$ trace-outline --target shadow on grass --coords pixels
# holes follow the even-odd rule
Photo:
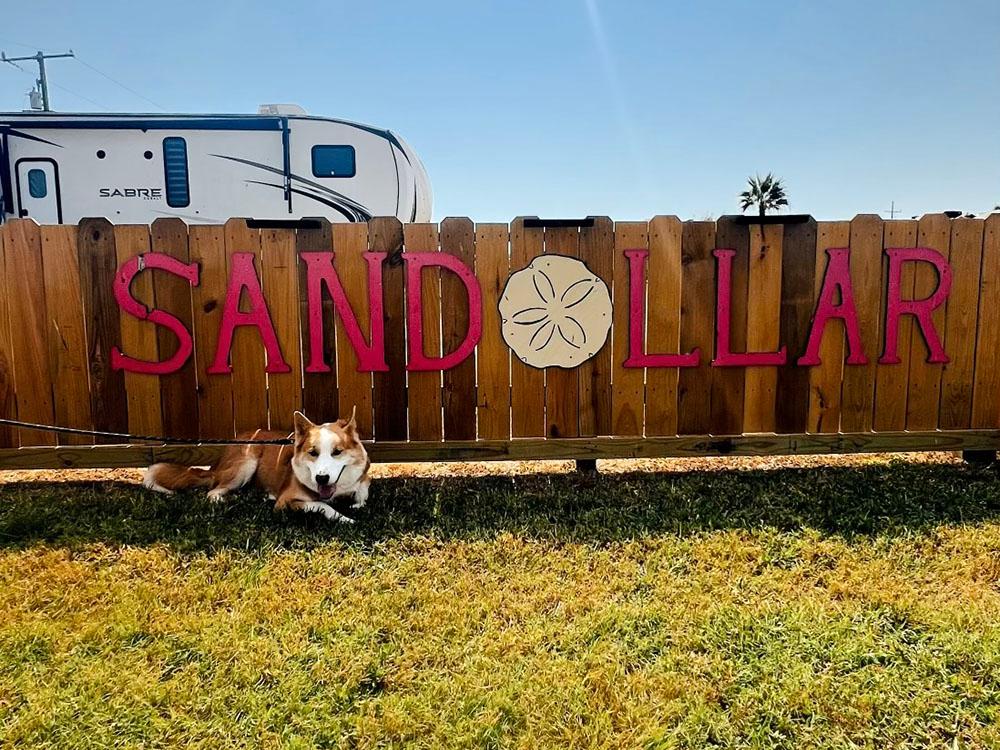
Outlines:
[[[995,471],[964,466],[896,462],[857,468],[821,468],[754,471],[616,474],[588,482],[574,475],[531,475],[478,478],[397,478],[376,481],[367,509],[347,512],[359,521],[354,527],[332,524],[314,516],[275,515],[262,493],[246,490],[219,507],[194,494],[166,497],[126,483],[15,484],[0,487],[0,547],[20,548],[38,545],[73,547],[96,542],[117,545],[165,544],[180,551],[269,548],[308,548],[333,541],[373,549],[379,542],[408,535],[428,535],[444,539],[487,539],[505,531],[531,538],[599,544],[656,534],[691,534],[725,528],[815,529],[840,536],[901,534],[946,523],[974,523],[1000,517],[1000,479]]]

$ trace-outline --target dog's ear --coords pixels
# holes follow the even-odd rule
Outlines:
[[[297,442],[301,440],[305,435],[314,425],[301,411],[295,411],[293,417],[295,437]]]
[[[356,431],[357,427],[356,416],[356,404],[352,409],[352,413],[350,418],[346,420],[342,418],[337,421],[341,424],[346,430],[351,430]]]

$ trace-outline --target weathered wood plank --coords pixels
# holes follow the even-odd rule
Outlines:
[[[748,351],[773,352],[779,349],[782,317],[782,252],[783,228],[782,224],[752,225],[749,233],[750,245],[746,305],[746,343]],[[743,431],[750,433],[776,431],[776,418],[778,368],[772,366],[762,367],[745,368],[743,418]],[[804,403],[806,395],[805,390],[798,394],[782,393],[783,399],[801,398]]]
[[[166,436],[195,439],[199,434],[196,362],[192,356],[179,371],[159,377],[162,408],[162,426]],[[158,307],[177,317],[188,331],[193,331],[192,287],[187,280],[161,271],[152,272],[153,296]],[[154,221],[150,227],[151,249],[155,252],[163,253],[185,264],[190,262],[187,225],[179,218],[161,218]],[[177,351],[178,340],[166,327],[158,327],[157,332],[160,359],[167,359]]]
[[[441,440],[443,436],[442,407],[442,374],[439,370],[408,373],[409,407],[409,437],[413,440]],[[421,279],[423,346],[425,356],[441,357],[441,325],[442,319],[441,296],[441,271],[437,267],[424,268]],[[436,224],[405,224],[404,229],[404,252],[439,252],[438,228]]]
[[[809,381],[809,395],[806,431],[812,433],[839,432],[842,413],[842,384],[845,367],[846,339],[844,327],[841,321],[833,320],[828,323],[819,349],[820,365],[804,368]],[[813,319],[824,282],[829,262],[828,249],[849,247],[851,226],[847,221],[818,222],[814,258],[815,271],[812,297],[814,310]],[[792,355],[796,358],[805,351],[801,349]]]
[[[161,406],[161,377],[153,375],[136,373],[125,371],[125,386],[128,404],[128,426],[130,434],[159,436],[165,434]],[[121,348],[124,353],[135,358],[148,361],[160,360],[157,326],[149,321],[141,321],[119,309],[119,322],[121,334]],[[114,229],[116,258],[119,268],[130,259],[150,253],[150,227],[146,225],[116,225]],[[141,271],[131,283],[131,295],[149,310],[158,307],[153,293],[153,271]]]
[[[750,231],[758,231],[758,227],[736,222],[738,217],[724,216],[717,221],[716,243],[719,249],[731,249],[736,252],[732,260],[730,337],[729,350],[734,353],[745,352],[747,344],[747,307]],[[711,423],[713,434],[732,435],[740,434],[743,430],[744,419],[745,367],[713,367],[711,371],[712,389],[711,404],[712,414]]]
[[[808,338],[811,319],[814,309],[813,283],[817,261],[817,224],[811,217],[807,222],[785,225],[782,241],[780,324],[779,340],[788,350],[787,364],[777,370],[776,386],[777,394],[775,428],[778,433],[801,433],[807,430],[810,392],[808,370],[797,365],[798,358],[804,353]]]
[[[900,360],[899,364],[878,364],[876,370],[874,429],[878,431],[893,431],[906,429],[907,390],[913,322],[911,316],[904,316],[899,320],[898,339],[898,355]],[[917,222],[913,220],[893,220],[883,223],[883,249],[916,247],[917,239]],[[914,287],[913,263],[907,263],[902,271],[900,292],[904,299],[912,299]],[[883,256],[881,289],[886,289],[888,267],[887,260]],[[882,295],[880,320],[885,321],[885,294]],[[884,352],[885,342],[878,353],[878,357]]]
[[[446,440],[476,439],[476,373],[474,355],[443,373],[444,435]],[[443,349],[445,353],[455,351],[467,334],[470,314],[465,287],[455,274],[447,272],[442,274],[441,293],[443,315],[442,328]],[[475,269],[475,233],[472,221],[467,218],[445,218],[440,225],[441,251],[455,256],[471,269]]]
[[[53,387],[55,423],[62,426],[84,429],[93,429],[87,369],[87,346],[77,249],[77,227],[69,225],[50,225],[41,227],[41,245],[48,332],[49,371]],[[61,435],[57,439],[61,444],[93,444],[93,438],[85,436]],[[0,321],[6,323],[5,315],[0,314]]]
[[[237,433],[259,429],[267,424],[267,403],[266,358],[260,332],[255,326],[238,326],[233,335],[231,353],[234,423]],[[230,219],[224,226],[227,267],[231,275],[233,264],[233,256],[237,253],[248,253],[252,255],[255,273],[260,280],[261,256],[260,233],[259,229],[250,229],[244,219]],[[247,310],[241,300],[241,310]]]
[[[918,325],[914,325],[911,332],[910,364],[908,382],[906,428],[910,430],[928,430],[937,426],[938,421],[943,364],[926,362],[929,352]],[[928,214],[918,221],[918,246],[932,248],[942,254],[946,260],[950,258],[950,220],[942,214]],[[931,295],[938,284],[937,272],[927,262],[915,262],[914,299],[924,299]],[[939,336],[944,335],[945,305],[932,312],[932,319]]]
[[[845,432],[862,432],[873,430],[876,375],[884,318],[882,312],[885,295],[882,266],[883,222],[878,215],[858,215],[851,222],[850,242],[851,256],[851,278],[864,352],[869,362],[864,365],[845,365],[841,390],[841,429]]]
[[[710,221],[684,222],[682,242],[681,314],[680,351],[687,352],[700,349],[702,363],[696,368],[685,368],[680,372],[678,387],[678,433],[684,435],[711,433],[711,378],[710,366],[715,344],[715,260],[712,253],[716,245],[715,223]]]
[[[578,368],[551,367],[546,369],[546,436],[551,437],[575,437],[579,435],[579,407],[580,397]],[[558,227],[544,229],[544,254],[557,254],[575,258],[579,258],[579,231],[577,227]]]
[[[337,223],[332,228],[336,258],[336,268],[347,298],[358,321],[359,328],[367,341],[371,341],[371,317],[369,299],[368,266],[364,258],[369,242],[369,228],[367,224]],[[358,371],[359,362],[357,354],[348,340],[341,317],[337,315],[336,322],[338,416],[348,417],[355,410],[358,429],[362,437],[371,438],[374,432],[372,373]]]
[[[638,436],[644,434],[645,368],[625,368],[624,363],[628,356],[629,346],[630,272],[625,250],[648,248],[648,226],[646,222],[617,222],[615,226],[615,239],[614,243],[612,349],[613,355],[612,384],[612,434],[622,436]]]
[[[1000,427],[1000,213],[994,213],[985,220],[983,241],[976,357],[975,361],[972,418],[972,427]]]
[[[299,303],[302,295],[299,288],[295,231],[291,229],[263,229],[260,236],[261,248],[262,283],[283,357],[291,369],[286,373],[267,373],[268,403],[269,429],[290,432],[294,429],[293,413],[302,408],[302,361],[300,343]],[[332,413],[317,414],[315,418],[325,421],[335,420],[336,415]]]
[[[661,216],[653,217],[648,226],[649,252],[647,271],[647,318],[645,328],[646,353],[681,353],[682,243],[683,225],[677,216]],[[675,435],[678,431],[678,398],[679,368],[652,367],[646,370],[645,403],[645,434],[649,436]]]
[[[374,428],[376,440],[405,440],[407,436],[407,414],[405,300],[405,271],[402,258],[403,246],[403,230],[399,220],[394,217],[376,217],[369,222],[369,251],[388,253],[382,267],[383,305],[386,361],[389,367],[389,371],[373,373],[375,422]]]
[[[950,359],[943,367],[941,378],[940,410],[938,425],[941,429],[961,429],[971,427],[977,326],[979,309],[980,279],[982,260],[984,223],[982,219],[958,218],[951,222],[951,241],[950,260],[953,273],[953,283],[950,295],[946,302],[945,325],[941,335],[944,347]]]
[[[511,374],[512,432],[513,437],[540,437],[545,435],[546,418],[545,413],[545,371],[530,366],[512,355],[511,360]],[[511,273],[524,269],[543,251],[543,230],[539,228],[525,228],[523,216],[514,220],[511,225],[511,252],[510,269]]]
[[[208,374],[207,370],[213,361],[216,351],[227,286],[225,236],[224,227],[211,225],[194,225],[189,230],[190,261],[198,263],[202,270],[200,284],[192,290],[193,307],[195,312],[193,329],[198,387],[199,436],[203,438],[228,438],[234,435],[233,392],[231,375],[222,374]]]
[[[86,324],[91,405],[95,429],[114,432],[128,432],[127,396],[123,371],[111,369],[110,355],[112,348],[122,341],[118,306],[111,293],[117,265],[114,229],[109,221],[101,219],[82,219],[78,229],[78,259],[85,320]],[[97,442],[109,442],[98,438]]]
[[[477,224],[476,229],[476,254],[477,274],[482,292],[482,337],[476,352],[478,395],[478,438],[483,439],[504,439],[510,437],[510,351],[502,337],[498,305],[509,271],[508,248],[509,234],[507,224]]]
[[[321,361],[330,368],[328,372],[303,372],[302,408],[305,414],[319,420],[328,418],[321,415],[337,415],[339,410],[337,352],[335,310],[332,296],[324,289],[321,305],[321,318],[323,322]],[[318,226],[298,230],[296,237],[296,254],[307,252],[334,252],[333,235],[330,222],[325,218],[317,220]],[[312,355],[307,342],[309,314],[307,287],[307,265],[299,260],[299,314],[302,337],[300,345],[304,361],[309,362]]]
[[[54,423],[53,391],[48,358],[48,341],[49,327],[47,323],[40,227],[33,220],[24,219],[11,221],[7,226],[8,236],[5,258],[9,312],[13,333],[12,342],[14,366],[15,395],[19,420],[47,424]],[[20,434],[20,445],[51,445],[56,443],[54,435],[46,432],[21,429]]]
[[[609,330],[608,338],[598,353],[579,368],[580,396],[580,434],[584,436],[609,435],[612,430],[612,337]],[[593,226],[580,228],[580,257],[592,272],[606,283],[609,291],[613,288],[614,250],[614,225],[609,217],[594,217]]]
[[[9,224],[0,225],[0,419],[17,419],[14,374],[13,346],[9,315],[9,303],[8,276],[5,269],[5,256]],[[0,448],[16,447],[19,441],[18,430],[8,425],[0,424]]]
[[[798,435],[761,434],[741,436],[615,437],[476,441],[422,442],[393,441],[365,443],[371,458],[376,462],[474,461],[503,460],[692,457],[705,456],[760,456],[979,450],[1000,450],[1000,430],[980,430]],[[0,470],[141,467],[163,461],[203,466],[216,459],[222,451],[221,445],[111,445],[13,448],[0,450]]]

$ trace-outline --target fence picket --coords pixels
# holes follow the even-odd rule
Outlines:
[[[10,224],[0,225],[0,419],[17,419],[17,413],[14,377],[13,333],[10,323],[9,312],[9,301],[13,283],[6,271],[5,257],[9,234]],[[0,424],[0,448],[17,448],[19,441],[18,430],[8,425]]]
[[[128,406],[128,429],[134,434],[157,435],[165,434],[161,405],[161,377],[125,371],[124,377]],[[160,359],[157,326],[151,322],[139,320],[119,309],[119,320],[121,339],[121,348],[128,356],[147,361],[156,361]],[[150,228],[146,225],[116,225],[114,229],[116,260],[117,267],[121,267],[127,260],[150,253]],[[152,271],[140,272],[131,283],[131,295],[148,309],[154,309],[157,305],[154,295]]]
[[[826,327],[820,346],[819,355],[821,364],[806,369],[809,391],[806,432],[813,433],[835,432],[839,430],[842,416],[842,383],[845,370],[846,339],[843,325],[838,321],[831,321]],[[812,299],[818,300],[824,283],[829,263],[828,249],[848,247],[850,242],[850,223],[841,221],[818,222],[814,255],[815,272]],[[803,350],[799,349],[798,353],[792,351],[792,356],[798,356]]]
[[[506,224],[479,224],[476,228],[476,253],[477,273],[482,289],[482,337],[476,352],[478,399],[478,438],[483,439],[507,439],[510,435],[510,355],[501,333],[501,324],[498,305],[509,271],[508,250],[508,228]]]
[[[442,409],[442,374],[438,371],[421,371],[408,374],[409,404],[409,435],[411,440],[441,441],[443,436]],[[423,347],[426,356],[441,357],[441,324],[442,318],[441,295],[441,270],[436,267],[423,268],[421,279]],[[404,252],[439,252],[438,228],[436,224],[406,224],[404,228]]]
[[[476,374],[474,357],[470,356],[458,365],[445,371],[443,375],[444,435],[446,440],[474,440],[476,436]],[[444,272],[441,279],[442,321],[442,333],[443,349],[446,353],[455,350],[467,334],[470,313],[466,299],[466,290],[460,280],[452,272]],[[472,221],[467,218],[445,218],[440,225],[440,239],[441,251],[455,256],[470,269],[475,269],[475,233]]]
[[[93,429],[86,355],[86,336],[79,268],[77,261],[77,229],[70,225],[41,226],[41,247],[48,329],[48,347],[50,376],[53,384],[54,415],[56,424],[81,429]],[[58,438],[60,444],[93,444],[93,438],[75,435],[63,435]]]
[[[196,362],[192,356],[179,371],[160,377],[163,431],[168,437],[195,438],[199,433]],[[188,331],[193,331],[192,286],[188,281],[171,274],[158,271],[152,274],[153,295],[158,307],[178,318]],[[162,218],[154,221],[150,228],[152,250],[169,256],[185,264],[190,262],[188,227],[179,218]],[[166,359],[176,352],[178,344],[176,337],[165,326],[157,329],[160,359]]]
[[[715,310],[715,261],[712,252],[716,244],[716,224],[710,221],[684,222],[682,242],[680,353],[700,349],[700,365],[695,368],[685,368],[680,372],[678,382],[678,433],[682,435],[710,434],[711,430],[711,373],[709,367],[714,352]]]
[[[215,356],[226,291],[227,277],[224,226],[196,225],[189,229],[190,259],[202,268],[200,284],[192,290],[192,301],[195,314],[193,332],[195,344],[195,356],[198,387],[199,438],[225,438],[234,436],[234,418],[232,378],[228,375],[209,375],[207,371]]]
[[[375,437],[379,440],[407,440],[407,411],[405,313],[405,272],[402,256],[404,240],[402,226],[396,217],[377,217],[369,222],[369,251],[386,253],[387,257],[382,266],[383,304],[386,361],[390,370],[373,374],[374,387]]]
[[[111,349],[122,341],[118,306],[110,292],[117,267],[114,229],[110,222],[102,219],[83,219],[78,228],[78,260],[84,313],[87,329],[87,347],[91,405],[95,430],[125,433],[128,429],[127,397],[123,371],[111,369]],[[11,319],[16,319],[12,306]],[[98,438],[96,442],[112,442]]]

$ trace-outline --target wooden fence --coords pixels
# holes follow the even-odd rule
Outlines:
[[[175,218],[118,227],[98,218],[73,226],[40,226],[23,219],[0,226],[0,417],[71,427],[190,439],[190,445],[102,444],[101,440],[0,426],[0,467],[135,466],[163,459],[204,462],[218,449],[197,443],[262,427],[289,430],[293,411],[301,408],[313,419],[332,419],[355,408],[375,460],[524,459],[998,448],[1000,435],[1000,217],[950,219],[941,214],[894,222],[862,214],[850,221],[757,223],[737,217],[687,222],[661,215],[648,222],[617,222],[599,217],[583,226],[535,226],[533,221],[476,224],[464,217],[404,226],[392,218],[303,229],[250,229],[244,220],[189,227]],[[608,286],[614,309],[606,345],[577,367],[533,368],[510,354],[497,305],[509,276],[547,253],[577,258]],[[481,336],[473,356],[446,370],[408,371],[406,253],[449,253],[475,272],[481,291]],[[359,357],[329,294],[322,296],[322,355],[330,372],[308,372],[310,315],[304,252],[334,252],[336,273],[364,336],[370,338],[368,252],[386,253],[380,276],[386,370],[358,371]],[[931,248],[949,262],[951,294],[931,315],[949,362],[929,362],[926,335],[914,314],[898,317],[898,364],[883,363],[890,267],[887,248]],[[288,372],[268,372],[259,329],[244,325],[234,330],[230,374],[208,374],[216,351],[234,254],[250,252]],[[114,368],[112,350],[150,362],[166,360],[178,350],[178,337],[165,326],[126,313],[112,293],[117,272],[131,259],[157,252],[199,269],[198,283],[139,264],[130,295],[147,308],[170,312],[191,334],[194,352],[176,372],[154,375]],[[459,347],[480,311],[470,310],[466,286],[457,274],[432,265],[419,277],[424,352],[435,357]],[[847,325],[838,318],[824,328],[817,366],[800,365],[831,259],[829,248],[850,248],[850,275],[865,364],[847,364]],[[719,273],[723,260],[716,248],[732,249],[729,350],[771,352],[787,346],[787,364],[727,367],[711,366],[718,349]],[[702,352],[698,366],[626,366],[638,300],[645,304],[643,354]],[[928,297],[942,281],[931,263],[901,263],[899,294],[903,301]],[[649,251],[638,277],[628,250]]]

